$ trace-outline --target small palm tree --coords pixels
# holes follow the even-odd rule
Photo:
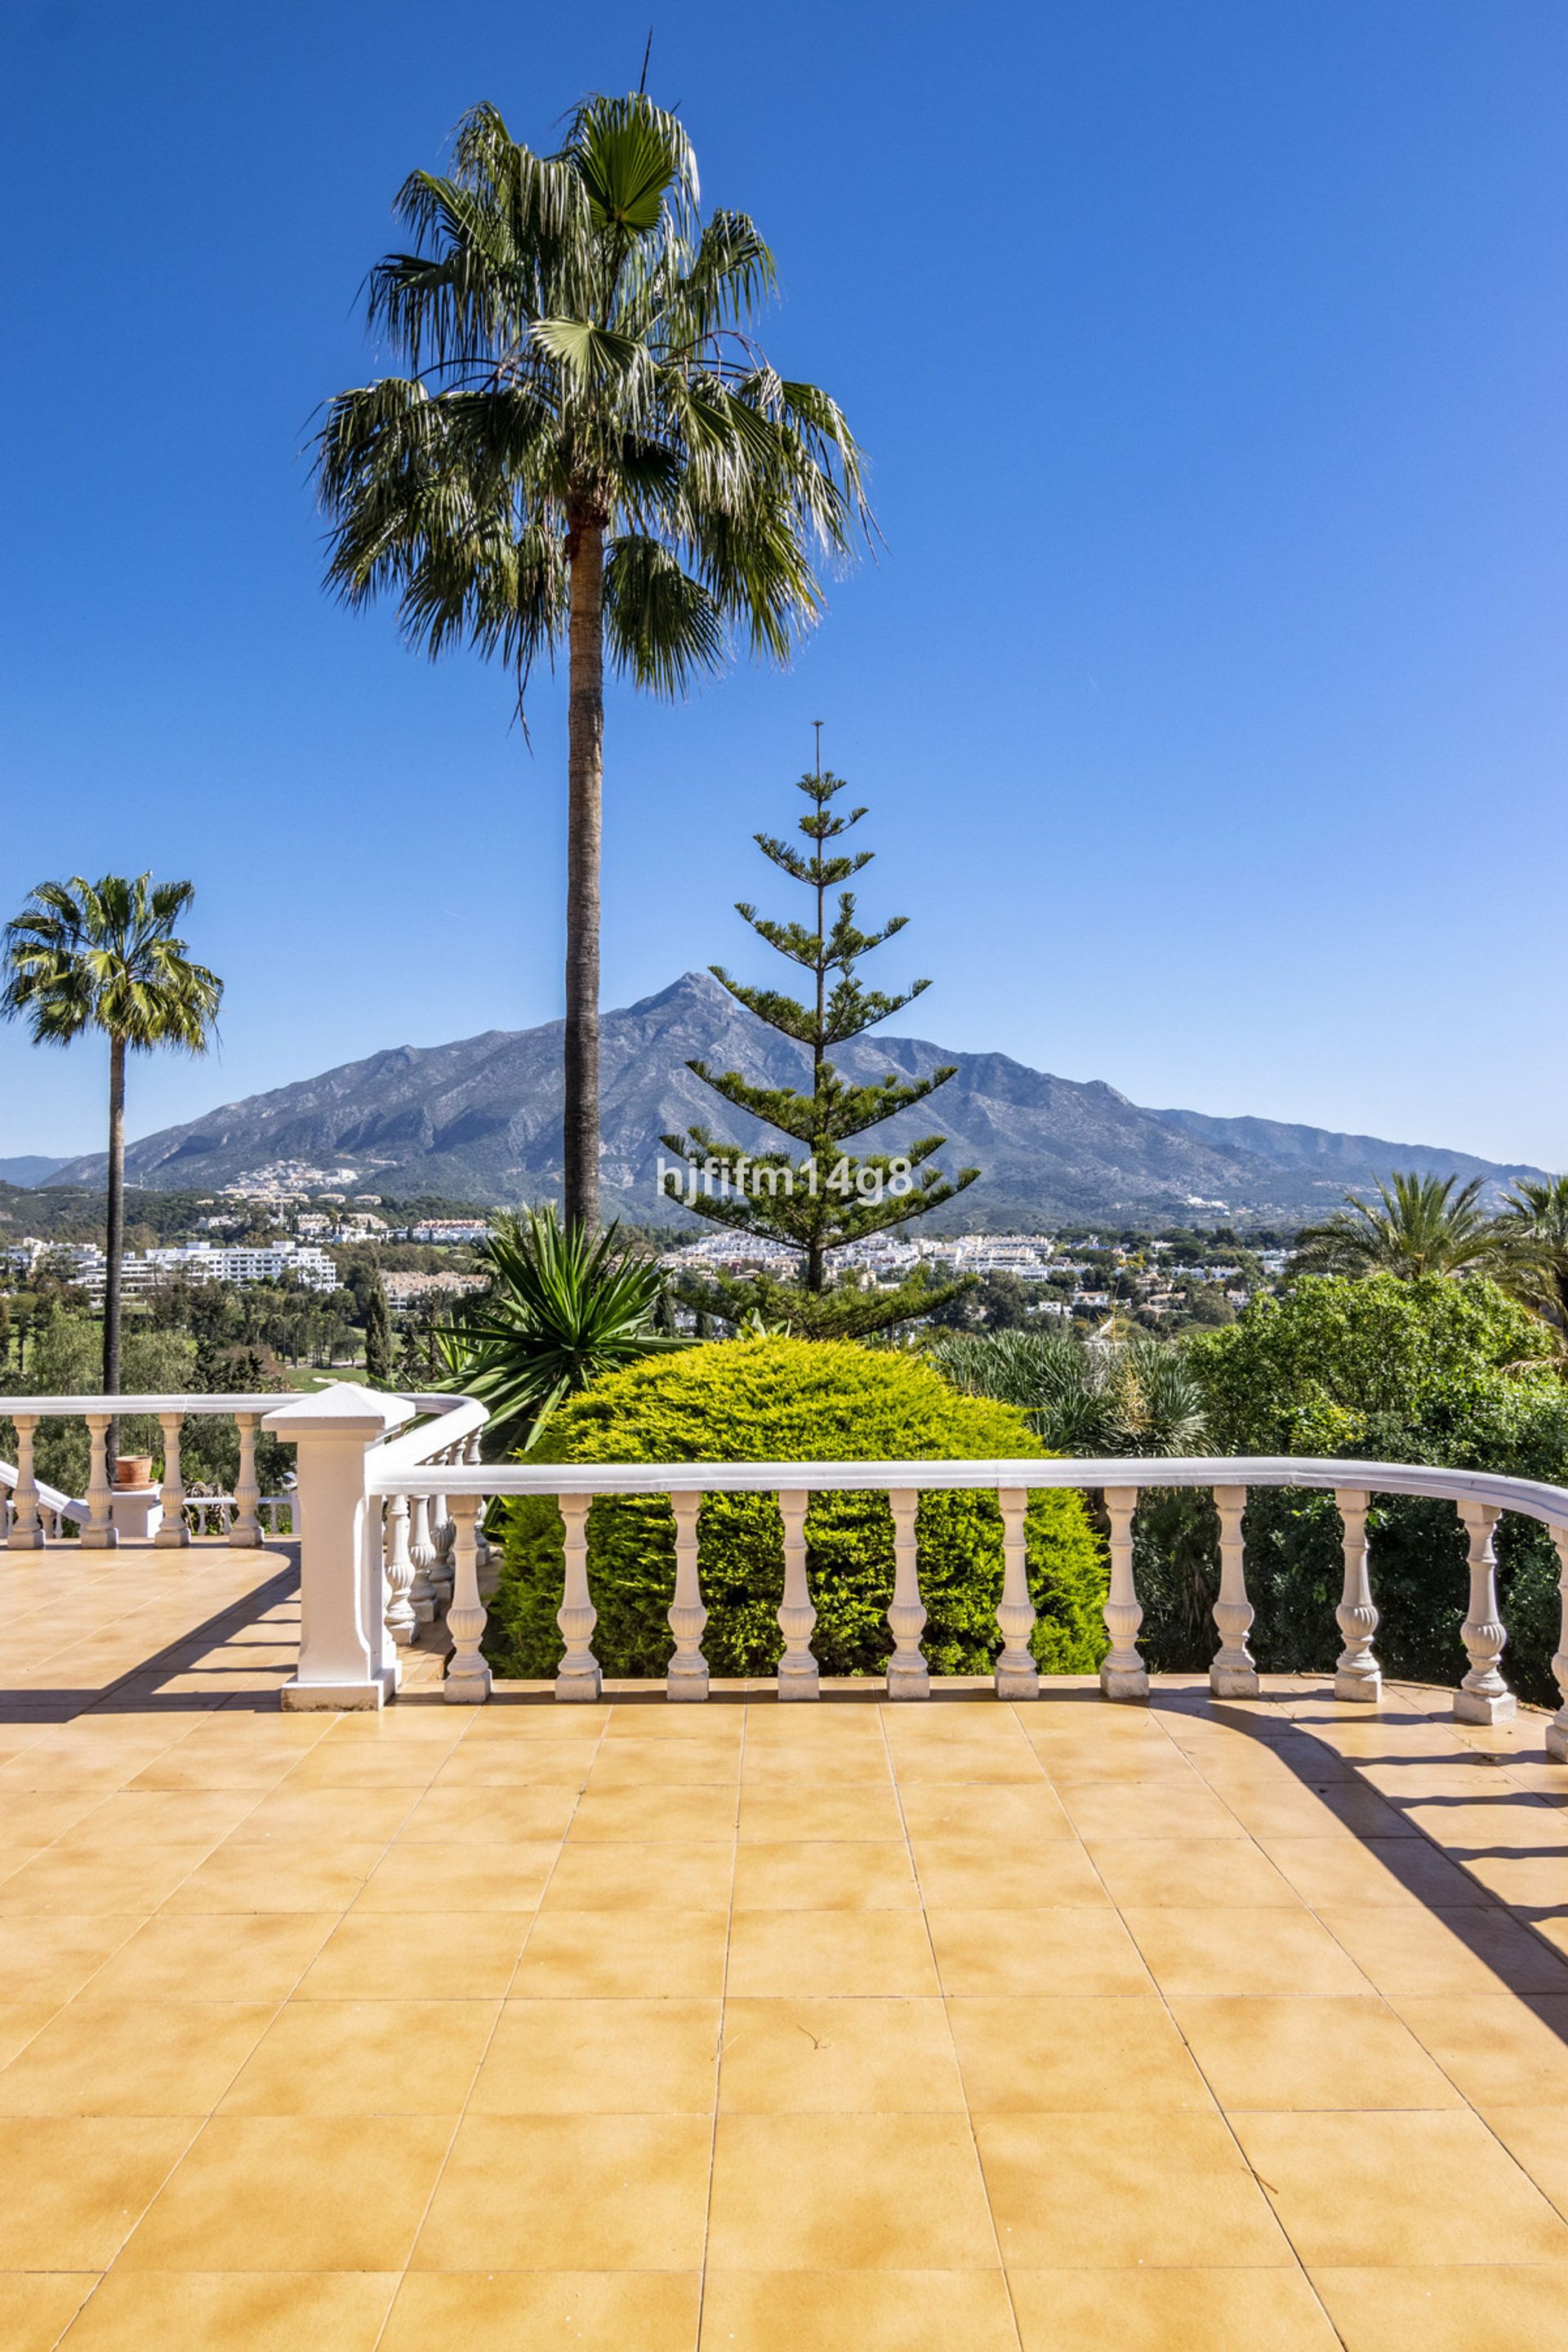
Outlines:
[[[477,1255],[489,1279],[489,1289],[455,1311],[451,1324],[433,1335],[446,1369],[442,1385],[479,1398],[490,1407],[493,1418],[532,1445],[556,1405],[607,1373],[651,1355],[694,1344],[658,1330],[656,1319],[665,1280],[658,1264],[623,1247],[616,1225],[592,1236],[578,1223],[563,1227],[552,1205],[517,1217],[500,1214]]]
[[[111,1396],[120,1391],[121,1265],[124,1218],[124,1102],[126,1054],[168,1047],[201,1055],[212,1042],[223,984],[210,970],[190,960],[174,927],[192,903],[195,889],[189,881],[153,884],[145,873],[132,880],[110,875],[93,883],[80,877],[39,885],[5,930],[1,952],[6,975],[0,1015],[28,1020],[35,1043],[66,1045],[89,1028],[106,1034],[110,1049],[110,1101],[102,1390]]]
[[[1517,1180],[1492,1227],[1497,1247],[1495,1268],[1498,1280],[1554,1332],[1554,1355],[1560,1359],[1568,1351],[1568,1175],[1560,1174],[1543,1181]]]
[[[1498,1247],[1496,1230],[1478,1203],[1483,1180],[1475,1177],[1456,1192],[1457,1176],[1443,1179],[1395,1172],[1387,1183],[1378,1182],[1373,1202],[1347,1192],[1342,1209],[1325,1223],[1302,1229],[1293,1268],[1296,1274],[1342,1274],[1360,1277],[1384,1271],[1409,1281],[1431,1275],[1456,1276],[1494,1259]]]
[[[565,644],[568,661],[568,851],[563,1159],[565,1218],[597,1224],[599,890],[605,656],[639,686],[669,696],[725,665],[733,638],[780,662],[822,608],[814,560],[847,557],[865,509],[859,450],[836,402],[814,384],[780,378],[750,331],[773,288],[773,257],[747,215],[721,210],[701,224],[696,160],[678,117],[638,95],[587,100],[555,153],[538,154],[513,139],[496,107],[479,104],[458,126],[450,175],[413,174],[397,199],[416,250],[386,256],[370,274],[369,320],[409,370],[333,399],[317,446],[317,482],[334,529],[327,578],[352,606],[393,593],[405,639],[434,656],[460,643],[513,667],[520,704],[532,661]]]

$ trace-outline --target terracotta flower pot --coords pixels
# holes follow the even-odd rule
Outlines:
[[[144,1488],[152,1483],[153,1457],[145,1455],[136,1456],[116,1456],[114,1466],[114,1486],[121,1489]]]

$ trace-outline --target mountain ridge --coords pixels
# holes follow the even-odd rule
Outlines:
[[[1459,1152],[1277,1121],[1141,1108],[1104,1080],[1068,1081],[996,1052],[960,1054],[921,1038],[869,1034],[838,1049],[835,1063],[852,1082],[956,1064],[957,1074],[931,1102],[875,1131],[879,1150],[941,1127],[950,1138],[942,1157],[949,1167],[979,1164],[984,1177],[942,1221],[991,1226],[1048,1219],[1227,1213],[1288,1219],[1334,1205],[1342,1191],[1401,1169],[1481,1177],[1492,1190],[1538,1170]],[[562,1021],[519,1031],[490,1030],[438,1046],[393,1046],[142,1138],[127,1149],[128,1180],[155,1189],[217,1189],[283,1160],[353,1169],[356,1186],[390,1193],[432,1193],[500,1204],[559,1195]],[[770,1131],[727,1108],[685,1066],[694,1058],[763,1084],[799,1085],[808,1069],[805,1050],[764,1027],[705,972],[688,972],[662,991],[601,1016],[602,1181],[606,1212],[641,1222],[671,1222],[673,1203],[660,1208],[655,1181],[662,1135],[703,1120],[751,1150]],[[55,1166],[50,1183],[102,1184],[104,1155],[92,1153]]]

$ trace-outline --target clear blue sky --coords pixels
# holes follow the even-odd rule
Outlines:
[[[531,753],[509,725],[506,681],[462,657],[434,669],[401,648],[389,614],[350,618],[324,599],[304,451],[316,403],[372,372],[355,289],[395,233],[391,196],[481,95],[537,144],[579,93],[635,84],[653,9],[652,92],[685,114],[710,200],[751,209],[775,247],[785,296],[768,333],[779,360],[836,391],[870,452],[883,553],[834,590],[831,616],[789,676],[744,669],[673,710],[616,693],[608,717],[605,1002],[626,1003],[694,964],[749,956],[731,900],[774,890],[748,836],[785,821],[819,715],[829,757],[872,808],[866,907],[912,915],[881,976],[931,973],[925,1034],[1119,1087],[1141,1102],[1298,1118],[1561,1165],[1568,1160],[1563,1063],[1565,678],[1564,83],[1568,16],[1555,0],[1050,0],[1025,7],[598,0],[592,9],[475,0],[7,1],[0,39],[9,202],[0,842],[4,912],[44,875],[146,867],[195,880],[195,945],[227,979],[222,1062],[134,1069],[132,1134],[380,1047],[535,1023],[560,1011],[564,709],[560,680],[539,683]],[[47,1055],[0,1032],[0,1152],[96,1148],[104,1078],[93,1046]]]

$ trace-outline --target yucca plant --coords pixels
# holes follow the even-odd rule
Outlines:
[[[490,1287],[456,1310],[451,1323],[433,1335],[446,1371],[440,1385],[478,1397],[489,1406],[503,1437],[531,1447],[557,1405],[606,1374],[642,1359],[693,1344],[655,1328],[664,1278],[657,1264],[624,1245],[616,1224],[595,1235],[577,1222],[563,1226],[552,1205],[514,1215],[500,1214],[477,1254]]]
[[[1007,1331],[953,1336],[935,1344],[931,1360],[952,1384],[968,1392],[1012,1404],[1024,1412],[1038,1436],[1056,1452],[1086,1457],[1174,1455],[1197,1452],[1205,1438],[1205,1414],[1202,1391],[1179,1346],[1151,1338],[1086,1343],[1063,1332]]]

